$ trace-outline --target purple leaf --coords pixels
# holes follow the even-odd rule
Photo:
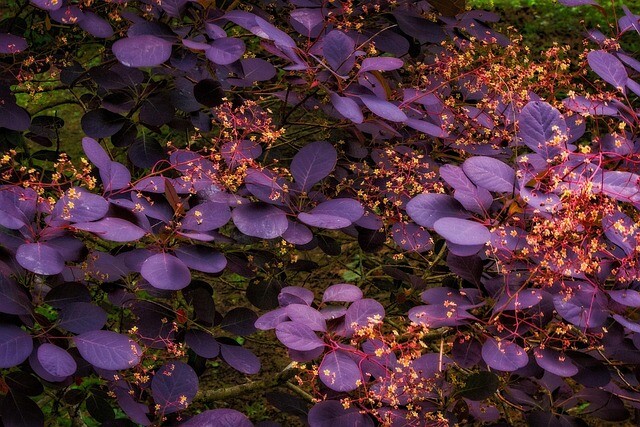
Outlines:
[[[226,267],[227,261],[223,254],[208,247],[196,245],[191,245],[175,249],[176,256],[188,267],[192,269],[207,273],[219,273]]]
[[[370,322],[379,323],[384,319],[385,315],[384,307],[378,302],[372,299],[361,299],[352,303],[347,310],[345,317],[345,324],[348,331],[352,332],[357,328],[366,327]]]
[[[290,321],[286,321],[276,325],[276,335],[283,344],[289,348],[300,351],[309,351],[324,346],[324,342],[317,336],[313,330],[306,325],[301,323]]]
[[[519,127],[518,135],[527,146],[537,153],[541,155],[546,159],[551,159],[560,153],[566,144],[568,128],[563,117],[557,109],[545,102],[539,101],[530,101],[522,110],[518,117]]]
[[[365,414],[361,414],[358,408],[353,406],[345,409],[339,400],[325,400],[314,405],[309,412],[308,417],[308,421],[311,426],[316,427],[373,427],[374,423],[369,416]]]
[[[470,320],[476,319],[475,317],[466,312],[462,307],[457,307],[445,304],[427,305],[413,307],[409,311],[408,316],[411,321],[429,328],[434,328],[458,326],[466,323]]]
[[[433,245],[431,236],[428,231],[415,224],[409,223],[405,224],[401,223],[395,223],[392,229],[392,236],[396,244],[403,250],[417,252],[419,253],[431,250]]]
[[[359,97],[365,105],[370,111],[380,117],[393,122],[404,122],[408,120],[408,118],[404,112],[396,105],[388,101],[384,100],[372,95],[359,95]]]
[[[507,311],[522,310],[533,307],[541,302],[543,298],[543,295],[541,291],[533,289],[522,289],[513,294],[509,295],[507,292],[503,293],[495,305],[494,312],[502,311],[506,310]]]
[[[215,64],[224,65],[232,64],[234,62],[241,59],[246,49],[244,42],[240,39],[236,38],[226,37],[215,40],[211,43],[210,47],[206,52],[206,57]]]
[[[152,67],[160,65],[170,58],[172,51],[172,44],[168,41],[152,35],[136,35],[136,36],[119,39],[112,45],[112,50],[119,62],[128,67]]]
[[[329,229],[339,229],[347,226],[361,218],[364,214],[364,209],[358,201],[352,199],[342,198],[337,198],[323,202],[307,213],[303,212],[298,215],[299,220],[308,225]]]
[[[556,294],[553,298],[555,309],[561,317],[579,328],[597,328],[605,323],[608,316],[607,302],[605,297],[599,292],[589,288],[584,285],[586,290],[580,291],[575,293],[570,297],[560,294]]]
[[[105,192],[109,192],[122,189],[130,185],[131,175],[129,171],[125,166],[118,162],[112,161],[105,167],[99,169],[100,175]]]
[[[317,8],[296,8],[290,12],[290,22],[292,27],[303,36],[311,38],[317,38],[322,32],[324,22],[324,18],[322,10]]]
[[[406,120],[407,126],[417,130],[431,136],[438,138],[449,138],[450,134],[439,126],[424,120],[412,119],[410,118]]]
[[[82,140],[82,144],[83,150],[87,156],[90,161],[98,168],[106,168],[111,163],[111,159],[107,153],[101,145],[96,141],[92,138],[88,137],[84,137]]]
[[[0,313],[3,313],[15,315],[26,315],[31,313],[31,302],[26,292],[13,280],[3,274],[0,274]]]
[[[83,30],[95,37],[104,39],[109,38],[113,35],[114,31],[110,24],[105,20],[100,17],[94,13],[90,11],[85,10],[83,13],[83,18],[78,24]]]
[[[7,100],[0,103],[0,126],[15,131],[23,131],[29,128],[31,121],[29,113],[24,109],[13,102]]]
[[[418,224],[425,227],[433,228],[435,222],[440,219],[445,217],[464,218],[468,218],[470,215],[462,210],[461,204],[452,197],[446,194],[430,193],[418,195],[409,201],[406,208],[407,214]]]
[[[278,300],[281,306],[285,306],[289,303],[294,303],[288,301],[295,300],[295,303],[303,303],[310,306],[313,302],[314,298],[314,294],[311,290],[297,286],[289,286],[282,288],[278,296]]]
[[[239,10],[234,10],[225,14],[224,18],[229,20],[253,33],[255,35],[262,38],[274,41],[276,45],[285,48],[296,48],[296,43],[288,34],[261,18],[251,13]]]
[[[261,58],[249,58],[240,60],[243,72],[243,79],[249,82],[257,82],[270,80],[277,75],[277,71],[271,63]]]
[[[207,202],[194,206],[189,210],[181,221],[182,229],[202,232],[209,231],[222,227],[231,219],[231,213],[229,207],[225,204],[213,202]]]
[[[604,171],[601,182],[594,182],[594,186],[598,186],[601,184],[603,193],[608,196],[620,201],[634,203],[640,201],[640,175],[634,173],[622,171]]]
[[[567,6],[572,7],[586,5],[592,5],[596,6],[599,4],[594,0],[558,0],[559,3],[564,5]]]
[[[80,354],[85,360],[97,368],[109,370],[121,370],[130,368],[139,364],[141,359],[142,351],[139,345],[127,336],[115,332],[103,330],[97,330],[84,333],[73,338]]]
[[[404,64],[403,60],[398,58],[388,57],[374,57],[372,58],[366,58],[364,59],[358,72],[361,73],[372,70],[385,71],[389,71],[401,68]]]
[[[349,73],[355,64],[355,58],[354,54],[355,50],[355,43],[353,39],[341,31],[337,30],[332,30],[323,38],[322,45],[322,53],[328,65],[339,75],[345,75]]]
[[[123,127],[126,121],[124,117],[120,115],[103,108],[97,108],[97,109],[89,111],[81,117],[81,126],[84,133],[90,137],[95,138],[103,138],[110,137],[118,133]],[[103,166],[108,168],[108,163]]]
[[[600,115],[607,116],[615,116],[619,114],[618,109],[610,104],[609,102],[589,99],[583,96],[576,96],[574,97],[563,99],[563,103],[566,108],[577,113],[600,116]]]
[[[574,365],[569,357],[555,350],[546,348],[544,349],[536,348],[534,351],[534,358],[538,365],[545,370],[561,377],[570,377],[578,373],[578,368]]]
[[[198,355],[208,359],[217,357],[220,352],[220,346],[213,336],[207,332],[196,330],[190,330],[186,332],[185,339],[186,344]]]
[[[92,303],[82,302],[74,302],[64,305],[60,312],[60,320],[57,326],[74,333],[79,334],[101,329],[106,323],[108,317],[106,312],[100,307]]]
[[[253,427],[253,425],[245,415],[233,409],[215,409],[213,410],[207,410],[201,413],[182,424],[180,424],[180,427],[249,427]]]
[[[436,232],[448,241],[457,245],[468,246],[483,245],[491,240],[491,234],[485,226],[477,222],[469,220],[450,217],[445,217],[436,221],[433,226]]]
[[[234,223],[240,232],[249,236],[267,239],[272,239],[281,236],[286,230],[288,226],[288,221],[285,212],[273,206],[263,203],[253,203],[236,207],[232,213],[232,218]]]
[[[221,351],[221,355],[226,362],[233,368],[243,373],[251,375],[256,374],[260,371],[260,360],[249,350],[237,345],[229,345],[220,343]]]
[[[181,361],[166,362],[154,375],[151,382],[151,390],[153,398],[156,404],[160,406],[160,411],[165,414],[172,413],[186,408],[195,396],[198,390],[198,378],[193,368]]]
[[[321,332],[326,331],[326,323],[322,314],[317,310],[305,304],[290,304],[285,307],[285,312],[291,321],[305,326],[312,330]]]
[[[73,225],[74,228],[95,234],[102,239],[111,241],[124,243],[139,240],[146,234],[146,231],[126,220],[119,218],[111,217],[107,217],[98,221],[77,223]]]
[[[305,245],[313,240],[313,234],[309,228],[302,224],[295,222],[290,221],[287,230],[283,233],[282,238],[288,242],[297,245]]]
[[[495,370],[512,372],[527,365],[529,360],[528,356],[524,349],[518,345],[512,342],[504,340],[498,341],[493,338],[488,338],[482,348],[482,355],[483,359],[488,366]]]
[[[166,290],[179,290],[189,285],[191,278],[190,272],[188,268],[181,260],[174,256],[166,253],[160,253],[150,257],[143,262],[140,273],[153,287]]]
[[[46,275],[55,275],[61,272],[65,267],[64,259],[60,253],[54,248],[43,243],[27,243],[20,246],[16,253],[16,259],[21,266],[26,269],[37,274]]]
[[[46,10],[53,11],[58,9],[62,7],[64,3],[62,1],[58,0],[31,0],[31,3],[40,8]]]
[[[64,195],[59,199],[54,208],[52,214],[53,217],[67,221],[76,222],[85,222],[98,220],[104,217],[109,208],[109,203],[103,197],[91,193],[85,189],[75,187],[66,191]]]
[[[0,54],[13,54],[18,53],[26,49],[28,45],[25,39],[21,37],[14,35],[6,33],[0,33]]]
[[[114,391],[119,406],[124,412],[133,422],[143,426],[149,426],[151,424],[146,414],[150,411],[146,404],[139,403],[129,394],[129,390],[125,390],[117,386]]]
[[[499,160],[490,157],[480,156],[469,157],[463,164],[462,168],[464,172],[474,184],[490,191],[509,193],[513,192],[515,180],[515,172],[511,167]]]
[[[226,331],[236,335],[245,336],[249,335],[257,331],[254,325],[257,319],[257,315],[250,309],[243,307],[236,307],[227,312],[223,319],[220,323],[219,326]]]
[[[640,292],[630,289],[625,289],[623,290],[612,290],[606,291],[611,298],[611,299],[627,307],[640,308]]]
[[[359,300],[363,298],[363,293],[361,289],[354,285],[350,284],[336,284],[328,287],[324,292],[322,302],[354,302]]]
[[[350,120],[355,123],[362,123],[364,119],[361,108],[353,99],[346,97],[341,97],[335,93],[331,93],[330,98],[332,104],[337,111],[345,118]]]
[[[333,145],[325,141],[317,141],[306,145],[294,156],[290,166],[290,171],[296,182],[300,187],[303,192],[309,191],[313,185],[325,178],[334,170],[337,160],[337,153]]]
[[[326,353],[318,369],[320,379],[326,386],[335,391],[342,392],[354,391],[362,380],[362,375],[358,364],[345,352],[338,350]]]
[[[11,368],[20,364],[26,360],[32,352],[33,346],[33,341],[31,335],[16,326],[12,325],[2,324],[0,327],[0,368],[4,369]]]
[[[596,74],[608,83],[624,93],[628,77],[627,71],[621,61],[613,55],[602,50],[588,52],[587,58],[589,65]]]
[[[262,152],[261,146],[255,141],[245,140],[239,141],[230,141],[222,145],[220,153],[225,160],[231,167],[235,167],[242,163],[256,158],[260,156]]]
[[[73,357],[65,350],[53,344],[46,343],[39,346],[37,350],[37,357],[40,364],[47,373],[56,377],[66,377],[74,374],[77,369],[77,365]]]
[[[268,330],[273,329],[280,323],[289,320],[286,311],[286,307],[281,307],[274,310],[270,311],[259,317],[256,321],[254,325],[257,329],[264,330]]]

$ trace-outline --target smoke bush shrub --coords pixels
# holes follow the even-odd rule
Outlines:
[[[640,306],[638,273],[640,185],[637,130],[640,62],[623,50],[623,38],[640,36],[639,17],[625,7],[612,37],[595,30],[588,32],[589,46],[579,57],[558,45],[534,60],[515,34],[503,35],[490,29],[499,17],[483,11],[450,12],[452,5],[437,1],[328,2],[295,0],[289,2],[91,1],[34,0],[11,5],[0,27],[0,141],[2,145],[0,202],[0,366],[3,370],[1,415],[4,426],[43,426],[45,413],[80,425],[87,416],[102,424],[252,426],[240,408],[192,409],[253,390],[285,386],[296,395],[275,392],[273,400],[298,412],[311,426],[492,424],[585,425],[586,420],[626,421],[640,401],[637,373],[640,344],[636,309]],[[240,342],[258,330],[274,330],[293,363],[272,378],[253,379],[234,388],[198,389],[209,359],[222,360],[242,376],[260,376],[261,360]],[[82,107],[83,159],[71,159],[62,152],[80,141],[60,141],[66,117],[30,114],[15,101],[18,93],[36,94],[51,90],[69,95],[62,102]],[[314,272],[323,256],[351,261],[357,251],[358,285],[339,283],[320,289],[298,286],[296,272]],[[233,281],[246,283],[246,305],[217,307],[212,296]],[[563,1],[566,6],[597,5],[595,1]]]

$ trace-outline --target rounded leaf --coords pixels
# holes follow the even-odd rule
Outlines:
[[[54,248],[43,243],[28,243],[20,246],[16,253],[16,259],[21,266],[28,270],[37,274],[46,275],[54,275],[63,271],[65,264],[64,259],[60,253]]]
[[[15,325],[0,325],[0,368],[4,369],[13,367],[19,365],[27,359],[33,350],[33,341],[31,335]]]
[[[318,141],[305,145],[294,157],[290,166],[290,171],[296,182],[304,192],[308,191],[312,186],[326,177],[334,170],[337,160],[337,153],[333,145],[325,141]]]
[[[503,371],[514,371],[527,365],[529,360],[528,356],[524,349],[518,345],[512,342],[503,340],[499,341],[493,338],[489,338],[484,344],[482,348],[482,358],[488,366],[496,370]]]
[[[73,225],[74,228],[95,234],[102,239],[110,241],[124,243],[139,240],[146,234],[145,230],[124,219],[112,217],[107,217],[98,221],[77,223]]]
[[[172,255],[165,253],[160,253],[147,258],[142,264],[140,274],[155,288],[167,290],[179,290],[184,288],[190,283],[191,279],[190,271],[183,261]]]
[[[435,222],[440,219],[446,217],[463,218],[467,218],[471,215],[463,211],[462,207],[459,202],[449,195],[433,193],[421,194],[415,197],[408,202],[406,208],[407,214],[418,224],[424,227],[433,228]]]
[[[234,223],[240,232],[249,236],[267,239],[272,239],[280,236],[287,230],[288,222],[285,212],[274,206],[269,205],[265,203],[253,203],[242,206],[238,206],[233,210],[232,217]]]
[[[77,334],[98,330],[102,328],[106,323],[108,315],[102,308],[92,303],[84,302],[72,302],[63,306],[60,312],[60,320],[57,326]]]
[[[289,348],[300,351],[309,351],[324,346],[324,342],[317,336],[313,330],[304,324],[291,321],[287,321],[278,324],[276,327],[276,335],[283,344]]]
[[[477,222],[464,219],[449,217],[438,219],[434,224],[434,228],[437,233],[450,242],[459,245],[466,246],[483,245],[491,240],[491,234],[485,226]]]
[[[324,292],[322,302],[354,302],[363,298],[363,294],[362,290],[358,287],[354,285],[350,284],[336,284],[327,288]]]
[[[216,409],[204,411],[186,422],[180,425],[180,427],[200,427],[204,426],[209,427],[253,427],[253,425],[245,415],[233,409]]]
[[[25,39],[21,37],[14,35],[6,33],[0,33],[0,54],[11,54],[18,53],[26,49],[28,45]]]
[[[48,373],[56,377],[66,377],[74,374],[78,368],[74,358],[65,350],[53,344],[46,343],[39,346],[37,350],[37,357],[43,369]]]
[[[151,389],[153,398],[156,404],[160,405],[161,411],[165,414],[172,413],[186,408],[195,396],[198,390],[198,378],[194,370],[184,362],[176,361],[164,364],[155,374],[151,382]]]
[[[547,348],[543,349],[537,348],[534,351],[534,357],[537,364],[545,370],[561,377],[570,377],[577,374],[579,370],[577,366],[574,365],[569,357],[555,350]]]
[[[308,415],[308,421],[311,426],[316,427],[373,427],[374,423],[369,416],[365,414],[361,414],[357,407],[352,406],[345,409],[339,400],[325,400],[312,407]]]
[[[119,62],[128,67],[151,67],[160,65],[170,58],[172,51],[172,44],[168,41],[152,35],[139,35],[120,39],[113,44],[112,50]]]
[[[244,42],[241,39],[229,37],[225,37],[213,41],[210,45],[205,54],[207,58],[215,64],[224,65],[232,64],[234,62],[241,59],[246,49]]]
[[[326,386],[335,391],[342,392],[354,391],[362,380],[362,375],[358,364],[346,353],[339,350],[328,352],[324,357],[319,367],[319,376],[321,380]]]
[[[130,368],[140,363],[142,351],[139,345],[126,335],[104,330],[97,330],[84,333],[73,338],[80,354],[86,361],[98,368],[109,370],[120,370]]]

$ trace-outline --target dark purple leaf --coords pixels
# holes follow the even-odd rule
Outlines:
[[[339,400],[325,400],[313,406],[309,412],[308,419],[309,424],[314,427],[373,427],[374,423],[369,416],[365,414],[361,414],[358,408],[353,406],[345,409]]]
[[[146,234],[146,231],[126,220],[119,218],[111,217],[107,217],[98,221],[92,222],[85,222],[77,223],[73,225],[74,228],[95,234],[102,239],[111,241],[124,243],[139,240]]]
[[[196,245],[192,245],[176,249],[175,252],[176,256],[189,268],[207,273],[219,273],[226,267],[227,261],[223,254],[208,247]]]
[[[587,57],[589,65],[596,74],[608,83],[624,93],[628,76],[628,75],[624,66],[620,60],[613,55],[603,50],[590,51]]]
[[[57,326],[74,333],[79,334],[101,329],[106,323],[108,317],[106,312],[100,307],[92,303],[82,302],[74,302],[64,305],[60,312],[60,320]]]
[[[65,264],[64,259],[58,251],[52,247],[44,243],[27,243],[20,246],[16,253],[16,259],[21,266],[32,272],[43,275],[54,275],[63,271]]]
[[[640,292],[630,289],[626,289],[624,290],[612,290],[606,291],[611,298],[611,299],[625,306],[631,307],[638,308],[640,307]]]
[[[207,332],[196,330],[190,330],[186,332],[185,339],[186,344],[198,355],[208,359],[217,357],[220,352],[220,346],[213,336]]]
[[[304,192],[309,191],[313,185],[325,178],[334,170],[337,160],[337,153],[333,145],[325,141],[318,141],[305,145],[294,157],[290,166],[290,171],[296,182]]]
[[[33,341],[31,335],[20,328],[13,325],[2,324],[0,327],[0,368],[4,369],[11,368],[20,364],[28,358],[33,349]]]
[[[236,167],[240,164],[249,160],[252,160],[258,157],[262,154],[262,148],[256,141],[242,140],[238,142],[234,141],[230,141],[222,145],[220,153],[230,167]]]
[[[124,117],[103,108],[97,108],[99,109],[92,110],[83,115],[81,122],[81,126],[84,133],[91,138],[106,138],[114,135],[122,129],[126,121]],[[100,167],[104,166],[93,163]]]
[[[229,37],[216,39],[211,43],[210,47],[206,52],[206,57],[215,64],[224,65],[232,64],[234,62],[242,58],[246,48],[244,43],[241,39]]]
[[[514,191],[515,176],[515,172],[511,167],[499,160],[490,157],[480,156],[475,156],[468,159],[463,163],[462,168],[464,172],[474,184],[490,191],[510,193]]]
[[[281,236],[286,230],[288,226],[288,221],[285,212],[274,206],[268,205],[264,203],[252,203],[247,205],[236,207],[232,213],[232,219],[237,228],[245,235],[267,239],[272,239]]]
[[[112,27],[108,22],[91,11],[85,10],[83,13],[83,18],[78,24],[83,30],[95,37],[104,39],[109,38],[113,35],[114,32]]]
[[[434,328],[458,326],[465,324],[476,318],[465,311],[464,307],[458,307],[445,304],[438,304],[418,306],[411,308],[408,313],[408,316],[411,321],[429,328]]]
[[[529,359],[524,349],[515,343],[506,340],[498,341],[493,338],[488,338],[482,348],[482,355],[483,359],[488,366],[496,370],[503,371],[514,371],[527,365]]]
[[[131,175],[128,169],[120,163],[115,161],[109,163],[108,166],[99,170],[103,185],[105,191],[109,192],[125,188],[130,185]]]
[[[392,229],[392,236],[396,244],[403,250],[417,252],[419,253],[431,250],[433,245],[432,238],[428,231],[415,224],[409,223],[405,224],[401,223],[395,223]]]
[[[46,10],[52,11],[57,10],[62,7],[64,3],[62,1],[58,0],[31,0],[31,3],[40,8]]]
[[[11,391],[4,397],[0,411],[4,427],[44,427],[45,423],[44,414],[38,405],[30,398],[19,392]]]
[[[29,128],[31,120],[29,113],[24,108],[20,107],[14,102],[2,100],[4,102],[0,102],[0,126],[10,130],[19,131],[24,131]]]
[[[277,72],[274,66],[269,62],[260,58],[249,58],[241,60],[241,65],[242,67],[244,80],[248,82],[258,82],[270,80],[275,77]]]
[[[6,33],[0,33],[0,54],[13,54],[18,53],[26,49],[28,45],[25,39],[21,37],[14,35]]]
[[[28,295],[15,281],[0,273],[0,313],[3,313],[17,315],[23,315],[30,314],[32,305]]]
[[[98,168],[103,168],[108,167],[112,160],[102,146],[98,142],[93,139],[89,137],[84,137],[82,140],[82,144],[83,150],[90,161]]]
[[[226,362],[233,368],[245,374],[250,374],[248,375],[257,374],[260,370],[260,360],[249,350],[237,345],[229,345],[220,343],[221,351],[221,355]]]
[[[554,295],[553,299],[555,308],[560,316],[577,327],[580,328],[596,328],[604,324],[608,316],[609,312],[606,308],[607,304],[606,298],[601,293],[597,293],[594,297],[592,289],[576,292],[571,298],[561,294]]]
[[[566,355],[555,350],[546,348],[544,349],[536,348],[534,351],[534,357],[538,365],[547,371],[552,373],[561,377],[570,377],[578,373],[578,368],[573,364],[571,359]]]
[[[324,292],[322,302],[354,302],[359,300],[363,298],[363,293],[361,289],[354,285],[348,284],[337,284],[328,287]]]
[[[77,369],[77,365],[73,357],[65,350],[53,344],[45,343],[38,347],[37,352],[37,357],[40,364],[49,374],[58,377],[66,377],[74,374]]]
[[[335,93],[331,93],[330,98],[332,104],[337,111],[345,118],[350,120],[355,123],[362,123],[364,119],[361,109],[357,102],[350,98],[346,97],[342,97]]]
[[[139,364],[142,355],[142,351],[139,345],[127,336],[115,332],[103,330],[97,330],[84,333],[73,338],[80,354],[85,360],[97,368],[109,370],[121,370],[130,368]]]
[[[146,404],[139,403],[129,394],[128,389],[126,392],[123,388],[116,387],[115,392],[118,404],[120,407],[131,420],[137,424],[144,426],[148,426],[152,424],[146,414],[150,411]]]
[[[288,242],[297,245],[305,245],[313,240],[313,234],[309,228],[302,224],[295,222],[290,221],[287,230],[283,233],[282,238]]]
[[[257,319],[257,315],[250,309],[242,307],[237,307],[230,310],[224,317],[219,326],[223,328],[226,331],[236,335],[247,336],[257,331],[254,325]]]
[[[253,425],[245,415],[233,409],[216,409],[204,411],[186,422],[180,425],[180,427],[248,427],[252,427]]]
[[[168,41],[152,35],[138,35],[130,37],[123,38],[116,41],[112,46],[112,50],[119,62],[128,67],[152,67],[160,65],[170,58],[172,51],[172,44]]]
[[[339,350],[326,353],[318,369],[320,380],[328,387],[333,390],[340,392],[346,392],[355,390],[362,381],[362,375],[358,365],[346,352]]]
[[[188,268],[181,260],[174,256],[166,253],[160,253],[150,257],[144,261],[141,267],[141,275],[155,288],[167,290],[180,290],[190,284],[191,276]]]
[[[355,43],[353,39],[341,31],[337,30],[332,30],[323,38],[322,45],[322,53],[328,65],[339,75],[345,75],[349,73],[355,64]]]
[[[165,364],[155,373],[151,382],[151,389],[153,398],[156,404],[160,406],[160,411],[165,414],[172,413],[186,408],[195,396],[198,390],[198,378],[194,370],[188,365],[180,361],[173,361]]]
[[[317,336],[313,330],[306,325],[301,323],[290,321],[286,321],[276,325],[276,335],[283,344],[289,348],[300,351],[309,351],[324,346],[324,342]]]
[[[469,220],[451,217],[447,217],[437,220],[433,225],[435,231],[448,241],[457,245],[468,246],[483,245],[491,240],[491,235],[488,229],[483,225],[477,222]]]
[[[433,228],[435,222],[440,219],[446,217],[463,218],[467,218],[471,215],[463,211],[462,206],[452,197],[445,194],[430,193],[426,194],[421,194],[408,201],[406,209],[408,215],[418,224],[425,227]]]

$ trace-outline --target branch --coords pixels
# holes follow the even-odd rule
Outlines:
[[[284,384],[298,373],[298,370],[293,368],[293,363],[284,368],[280,373],[275,376],[268,378],[228,387],[213,390],[199,391],[194,400],[197,401],[219,401],[223,400],[257,390],[268,389]]]

